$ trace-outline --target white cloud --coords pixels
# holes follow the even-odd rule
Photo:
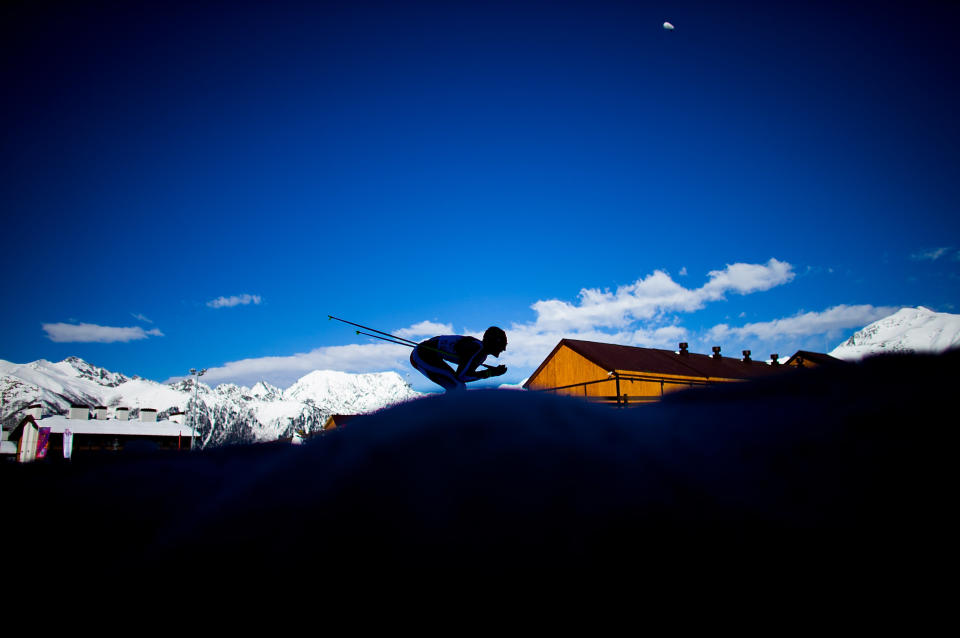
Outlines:
[[[151,336],[163,336],[162,332],[156,328],[145,332],[140,326],[130,327],[120,327],[102,326],[85,323],[74,324],[66,323],[48,323],[41,326],[51,341],[60,342],[104,343],[121,342],[126,342],[145,339]]]
[[[238,296],[224,297],[222,296],[216,299],[207,302],[207,307],[215,308],[234,307],[240,305],[248,305],[250,304],[259,305],[263,299],[258,295],[243,294]]]
[[[540,364],[561,339],[569,338],[675,350],[679,341],[700,342],[705,346],[721,344],[727,352],[737,352],[740,346],[759,350],[767,345],[783,353],[798,344],[809,349],[823,349],[822,336],[861,327],[897,310],[889,307],[839,305],[820,312],[802,312],[794,316],[733,327],[722,323],[706,331],[692,332],[680,324],[677,314],[698,311],[710,302],[724,299],[730,293],[746,295],[783,285],[795,277],[793,265],[772,258],[764,264],[737,263],[709,272],[704,286],[689,289],[675,282],[666,272],[658,270],[616,291],[583,288],[576,303],[554,299],[537,301],[531,307],[537,315],[533,321],[502,326],[508,332],[509,346],[500,358],[487,363],[504,363],[511,369],[504,381],[519,378]],[[211,382],[233,382],[249,386],[262,379],[284,388],[314,369],[331,369],[357,373],[393,370],[411,374],[411,381],[420,381],[419,375],[409,367],[409,347],[380,342],[326,347],[292,355],[239,360],[209,370],[206,378]],[[453,326],[426,320],[393,332],[398,337],[412,338],[455,333]],[[479,337],[483,330],[460,332]]]
[[[533,368],[540,364],[561,339],[565,338],[653,348],[658,348],[674,350],[679,342],[689,340],[690,334],[686,328],[676,325],[627,329],[612,332],[594,329],[571,331],[542,331],[533,324],[514,324],[507,329],[509,344],[508,348],[496,363],[505,363],[508,367]]]
[[[750,323],[740,327],[731,327],[726,324],[720,324],[710,329],[706,335],[707,340],[718,342],[729,339],[743,340],[752,337],[768,342],[825,334],[836,334],[841,331],[860,328],[897,311],[899,307],[878,307],[870,305],[839,305],[820,312],[807,312],[788,317],[765,322]]]
[[[428,321],[423,321],[406,328],[398,330],[393,333],[397,336],[408,339],[415,337],[431,337],[437,335],[451,334],[455,332],[451,324],[444,324]]]
[[[749,294],[787,283],[794,277],[793,268],[789,263],[771,259],[764,264],[735,263],[708,273],[708,280],[702,287],[691,289],[676,283],[666,272],[659,270],[613,292],[597,289],[580,290],[578,304],[555,299],[538,301],[531,306],[537,317],[532,323],[513,323],[507,330],[510,346],[496,363],[504,363],[520,372],[537,366],[561,339],[570,338],[617,343],[628,345],[674,349],[679,341],[692,340],[689,331],[667,317],[668,313],[691,312],[701,309],[706,303],[723,299],[726,293]],[[350,372],[372,372],[388,370],[410,371],[408,347],[379,342],[370,344],[326,347],[292,355],[239,360],[208,370],[206,377],[211,383],[228,381],[244,385],[252,385],[261,379],[282,387],[287,387],[305,374],[316,369],[332,369]],[[455,333],[453,326],[427,320],[393,332],[397,337],[411,338]],[[463,332],[479,338],[483,329]]]
[[[410,371],[410,347],[380,341],[373,343],[322,347],[306,352],[283,356],[273,356],[244,359],[209,368],[203,379],[212,384],[228,382],[251,386],[258,381],[263,380],[283,388],[289,387],[301,377],[314,370],[333,370],[356,373],[378,372],[392,370]],[[452,325],[423,321],[406,328],[395,330],[393,334],[406,338],[418,336],[453,333]]]
[[[727,265],[723,270],[711,271],[709,275],[710,280],[700,290],[707,300],[715,300],[722,299],[726,292],[730,291],[742,294],[764,291],[791,281],[795,275],[791,264],[771,258],[766,264],[757,264],[737,263]]]
[[[136,319],[143,322],[153,324],[154,322],[141,313],[131,313],[131,316]]]
[[[956,250],[952,247],[940,247],[912,254],[911,259],[919,261],[929,260],[930,261],[935,261],[945,256],[955,261],[960,261],[960,250]]]
[[[951,247],[940,247],[912,254],[911,258],[915,260],[926,260],[935,261],[951,251]]]
[[[681,268],[678,274],[680,275],[678,276],[687,276],[688,272],[686,267],[685,266]]]
[[[408,358],[411,351],[409,347],[384,343],[322,347],[307,352],[284,356],[273,356],[245,359],[229,362],[221,366],[209,368],[203,378],[210,384],[229,382],[250,386],[262,380],[283,388],[288,387],[301,377],[314,370],[336,370],[346,372],[360,373],[398,369],[409,366]]]
[[[771,258],[766,264],[735,263],[709,273],[707,283],[697,289],[689,289],[675,282],[666,272],[659,270],[629,285],[618,287],[616,291],[583,288],[579,294],[579,304],[554,299],[535,302],[531,307],[537,313],[536,326],[545,331],[585,330],[598,327],[623,328],[639,320],[653,320],[668,312],[690,312],[701,309],[707,302],[724,299],[727,292],[746,294],[766,290],[791,281],[795,276],[791,264]]]

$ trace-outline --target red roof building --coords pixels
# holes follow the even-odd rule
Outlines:
[[[582,396],[592,400],[622,404],[644,403],[658,400],[667,393],[692,387],[760,378],[780,373],[784,367],[751,360],[749,351],[744,351],[743,358],[724,357],[716,347],[713,355],[689,353],[686,343],[681,343],[679,352],[570,339],[563,339],[523,385],[528,390],[550,391],[559,394]]]
[[[821,366],[834,366],[847,364],[846,361],[833,357],[829,354],[799,350],[784,364],[788,366],[803,368],[813,368]]]

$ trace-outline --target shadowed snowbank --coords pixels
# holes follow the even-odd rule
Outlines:
[[[65,538],[86,549],[73,561],[145,566],[155,571],[182,567],[181,558],[211,571],[242,561],[245,570],[285,573],[311,566],[331,574],[381,568],[467,570],[601,569],[672,573],[717,562],[787,568],[854,560],[877,567],[906,566],[921,552],[937,552],[955,528],[943,506],[950,502],[946,478],[953,438],[957,354],[879,358],[833,370],[804,370],[760,382],[696,390],[654,404],[624,410],[535,393],[491,390],[425,398],[392,408],[297,446],[274,444],[230,448],[186,455],[123,455],[95,460],[3,467],[5,484],[21,501],[18,532],[54,547]]]

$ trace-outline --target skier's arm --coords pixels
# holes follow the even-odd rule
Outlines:
[[[455,374],[456,378],[464,382],[468,382],[489,377],[485,371],[476,371],[477,367],[482,363],[486,356],[481,354],[483,350],[482,344],[473,343],[465,340],[457,344],[456,353],[459,358],[459,364]]]

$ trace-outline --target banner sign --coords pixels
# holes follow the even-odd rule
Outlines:
[[[68,428],[64,430],[63,439],[63,457],[66,459],[70,459],[72,455],[73,441],[73,432]]]
[[[40,427],[38,434],[36,459],[44,459],[49,449],[51,427]]]

